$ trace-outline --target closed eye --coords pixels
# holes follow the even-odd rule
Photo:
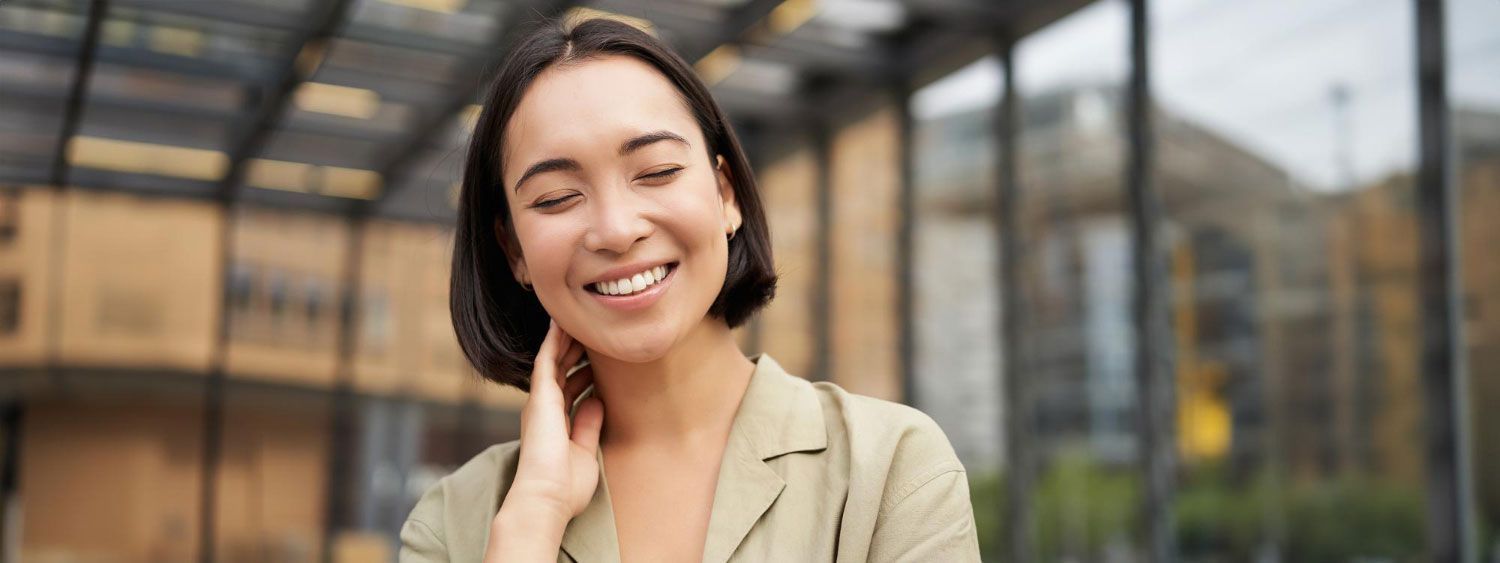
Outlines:
[[[571,194],[548,200],[539,201],[529,206],[534,209],[544,209],[553,207],[565,202],[572,198],[577,196],[579,194]]]
[[[681,167],[675,167],[641,176],[640,179],[666,179],[674,176],[683,170]]]

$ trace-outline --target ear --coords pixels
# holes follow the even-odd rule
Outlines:
[[[530,283],[530,278],[524,257],[520,250],[520,245],[513,235],[512,231],[506,228],[502,219],[498,217],[494,220],[493,227],[495,237],[501,246],[514,277],[519,284],[526,285]]]
[[[723,208],[723,220],[727,235],[736,231],[742,224],[742,215],[735,194],[734,185],[730,176],[730,172],[727,162],[722,155],[716,155],[716,176]]]

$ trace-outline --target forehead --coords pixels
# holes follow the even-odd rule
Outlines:
[[[555,65],[542,72],[524,94],[505,130],[504,160],[512,163],[514,158],[569,156],[596,149],[608,149],[612,156],[620,141],[647,131],[666,129],[682,135],[695,145],[701,145],[701,134],[683,96],[659,70],[636,58],[617,55]],[[506,174],[519,173],[507,166]]]

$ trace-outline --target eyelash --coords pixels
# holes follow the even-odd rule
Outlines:
[[[668,169],[650,174],[644,175],[640,178],[649,178],[654,179],[665,178],[669,178],[684,170],[680,166]]]
[[[556,206],[576,196],[578,194],[569,194],[569,195],[549,200],[541,201],[530,206],[535,209],[544,209]],[[670,178],[681,172],[683,168],[677,167],[641,176],[642,179],[663,179]]]

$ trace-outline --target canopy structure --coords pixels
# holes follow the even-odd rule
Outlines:
[[[920,85],[1087,3],[1076,0],[589,0],[10,0],[0,5],[0,183],[71,186],[193,198],[227,199],[270,206],[440,222],[452,221],[451,199],[465,143],[486,79],[519,33],[545,16],[622,17],[663,38],[698,68],[745,137],[760,140],[816,117],[856,107],[889,85]]]

